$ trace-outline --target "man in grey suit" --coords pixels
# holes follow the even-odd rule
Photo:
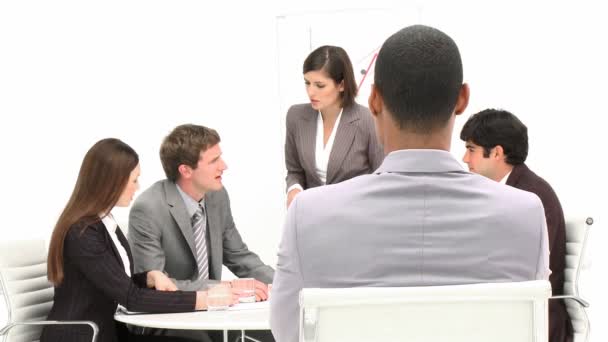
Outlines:
[[[216,131],[203,126],[187,124],[176,127],[163,141],[160,151],[161,160],[167,179],[156,182],[139,196],[130,211],[129,224],[129,237],[136,271],[156,269],[165,271],[172,279],[180,290],[195,290],[204,288],[209,283],[221,279],[222,264],[227,266],[237,277],[251,277],[256,279],[256,299],[260,301],[269,298],[267,285],[273,281],[274,269],[264,264],[256,254],[249,250],[241,238],[233,220],[227,191],[222,184],[222,174],[227,167],[221,156],[220,137]]]
[[[444,33],[431,27],[417,25],[405,28],[388,38],[379,52],[375,67],[375,80],[369,102],[379,139],[387,155],[379,169],[373,174],[360,176],[338,184],[308,190],[297,196],[288,211],[279,251],[271,304],[271,328],[277,342],[298,342],[299,311],[298,294],[303,287],[415,286],[520,281],[549,278],[547,234],[543,208],[539,198],[533,194],[499,184],[481,176],[467,172],[449,152],[455,116],[463,112],[468,104],[469,88],[464,84],[460,54],[454,41]]]

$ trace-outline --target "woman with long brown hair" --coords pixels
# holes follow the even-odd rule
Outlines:
[[[384,157],[383,149],[377,139],[372,117],[369,109],[356,103],[355,98],[358,91],[351,61],[343,48],[336,46],[321,46],[310,53],[303,63],[303,77],[310,103],[296,104],[289,108],[286,121],[285,160],[287,172],[286,181],[287,207],[299,192],[311,188],[328,184],[335,184],[360,175],[371,173],[379,167]]]
[[[151,271],[134,274],[131,253],[126,239],[110,213],[114,206],[128,207],[135,192],[139,188],[138,179],[140,171],[138,154],[120,139],[102,139],[90,148],[83,160],[74,190],[55,227],[50,242],[48,260],[48,279],[55,285],[54,302],[48,320],[91,320],[99,326],[98,342],[134,340],[123,324],[114,321],[113,317],[118,305],[131,311],[154,312],[180,312],[206,309],[207,291],[191,292],[178,291],[174,284],[160,271]],[[43,331],[40,341],[90,341],[93,332],[87,326],[47,326]]]

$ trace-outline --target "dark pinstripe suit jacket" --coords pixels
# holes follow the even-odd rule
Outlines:
[[[369,174],[379,167],[384,158],[383,148],[377,140],[373,121],[371,114],[367,108],[356,103],[344,108],[330,155],[327,168],[326,184],[334,184],[364,174]],[[315,150],[318,112],[309,104],[299,104],[293,106],[288,110],[286,124],[285,159],[287,171],[286,184],[288,188],[294,184],[298,183],[305,189],[323,185],[316,172]]]
[[[196,292],[162,292],[144,288],[146,283],[146,272],[133,275],[133,266],[131,266],[132,279],[124,272],[124,266],[107,230],[101,221],[83,228],[76,225],[72,227],[65,238],[64,247],[64,279],[61,285],[55,288],[53,307],[48,317],[49,320],[91,320],[99,326],[100,331],[97,342],[117,341],[116,325],[113,316],[119,303],[131,311],[158,312],[182,312],[195,310]],[[91,331],[89,327],[79,326],[48,326],[43,330],[41,342],[54,341],[91,341]],[[131,265],[133,264],[130,248],[124,235],[117,229],[118,238],[127,252]]]
[[[563,295],[566,244],[565,221],[563,211],[559,199],[550,185],[542,178],[537,175],[524,164],[514,166],[514,167],[507,180],[506,184],[516,188],[534,193],[540,198],[544,207],[549,240],[551,274],[549,279],[552,287],[553,295]],[[549,300],[549,342],[566,342],[572,340],[571,325],[565,306],[562,300]]]

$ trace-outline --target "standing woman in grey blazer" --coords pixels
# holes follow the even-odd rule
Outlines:
[[[373,172],[381,163],[384,157],[383,149],[377,140],[373,121],[369,110],[355,102],[357,90],[352,64],[345,50],[336,46],[321,46],[312,52],[305,60],[303,66],[304,80],[310,103],[294,105],[288,110],[286,124],[285,158],[287,171],[286,183],[287,191],[287,207],[299,192],[309,188],[336,183],[361,175]]]

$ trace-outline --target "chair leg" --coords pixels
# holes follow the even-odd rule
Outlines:
[[[247,340],[249,340],[253,342],[262,342],[252,337],[248,336],[245,334],[245,330],[241,330],[241,335],[236,337],[235,342],[241,341],[239,342],[244,342]]]

